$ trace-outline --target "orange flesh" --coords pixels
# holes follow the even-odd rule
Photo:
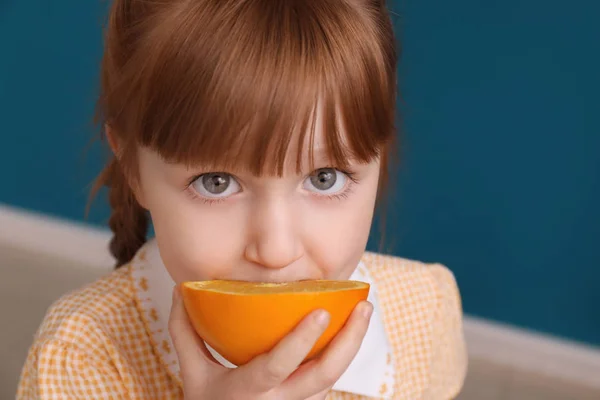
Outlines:
[[[189,289],[215,292],[226,294],[241,295],[291,293],[306,293],[331,292],[355,289],[361,289],[368,288],[368,284],[356,281],[307,280],[301,281],[278,283],[261,283],[238,281],[214,280],[210,281],[185,282],[184,286]]]

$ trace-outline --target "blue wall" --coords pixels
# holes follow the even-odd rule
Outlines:
[[[465,312],[593,344],[600,344],[600,249],[600,74],[600,34],[597,25],[600,3],[593,0],[566,3],[553,0],[517,0],[407,1],[389,2],[400,16],[395,19],[405,45],[401,73],[403,96],[401,109],[405,120],[401,171],[394,183],[394,204],[388,211],[387,234],[388,251],[405,257],[444,262],[453,269],[462,288]],[[98,145],[85,149],[94,133],[91,122],[101,42],[100,24],[106,3],[65,0],[61,2],[5,0],[0,6],[0,167],[2,174],[0,201],[76,220],[82,220],[89,183],[102,164]],[[107,218],[107,207],[101,202],[90,218],[99,225]],[[376,233],[369,247],[376,248]]]

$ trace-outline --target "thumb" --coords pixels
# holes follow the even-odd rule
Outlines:
[[[169,319],[169,332],[179,360],[179,366],[182,373],[182,378],[185,371],[194,371],[194,376],[199,373],[203,374],[208,373],[211,367],[216,367],[217,363],[208,350],[202,340],[196,333],[192,326],[186,311],[181,294],[180,288],[176,285],[174,288],[172,306]]]

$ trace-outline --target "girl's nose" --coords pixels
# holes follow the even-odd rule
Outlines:
[[[245,255],[246,259],[252,262],[268,268],[283,268],[293,263],[303,256],[303,250],[299,236],[294,223],[294,218],[288,205],[284,199],[270,201],[255,210],[250,222],[251,226],[249,240],[245,250]]]

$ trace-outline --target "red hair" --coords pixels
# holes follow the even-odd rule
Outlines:
[[[119,266],[129,261],[145,241],[149,222],[146,211],[138,204],[132,190],[138,177],[136,152],[139,145],[154,150],[168,162],[210,165],[223,170],[244,168],[255,174],[282,174],[287,149],[293,139],[303,144],[307,134],[312,144],[317,104],[321,114],[328,154],[335,166],[344,167],[350,158],[366,163],[377,157],[382,159],[382,183],[386,177],[388,153],[394,134],[397,56],[391,22],[383,0],[113,0],[109,16],[101,72],[101,90],[98,106],[99,124],[109,127],[119,147],[119,155],[112,158],[96,182],[96,189],[104,185],[109,187],[112,212],[109,224],[114,233],[111,250]],[[303,153],[299,150],[296,164],[299,170]]]

